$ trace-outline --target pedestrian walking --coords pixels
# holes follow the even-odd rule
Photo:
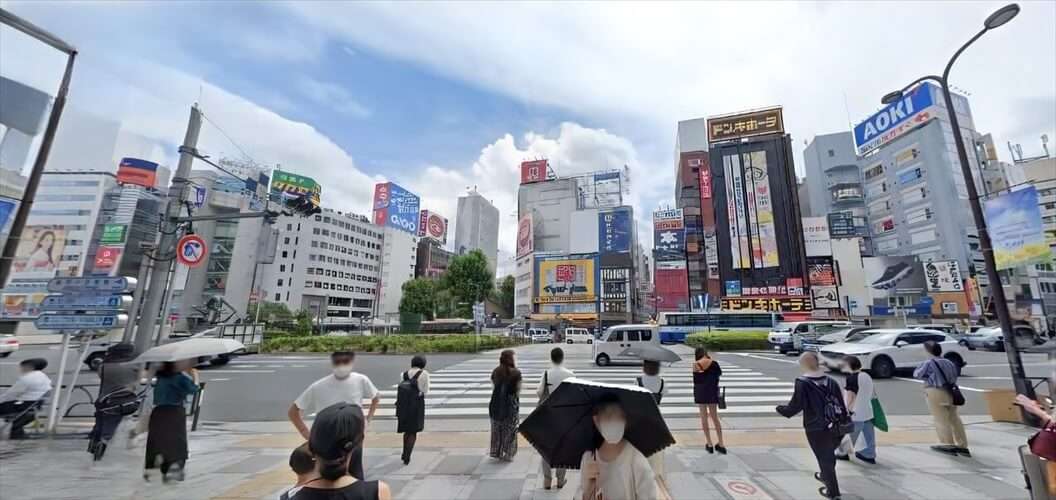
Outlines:
[[[874,422],[873,401],[875,394],[873,380],[869,374],[862,371],[861,361],[856,356],[848,356],[845,360],[850,371],[846,381],[844,393],[846,406],[851,413],[851,418],[854,427],[850,435],[850,451],[854,451],[855,457],[864,462],[871,464],[876,464],[876,446]],[[860,435],[864,438],[865,446],[861,451],[855,451],[855,447]],[[837,459],[844,460],[850,460],[849,455],[837,452]]]
[[[429,374],[425,369],[427,359],[421,355],[415,355],[411,361],[411,368],[401,373],[401,381],[397,387],[396,413],[397,419],[397,433],[403,433],[403,448],[401,458],[405,465],[409,464],[412,452],[416,442],[417,433],[421,432],[424,428],[425,410],[425,397],[429,391]]]
[[[345,403],[361,407],[364,399],[370,400],[370,406],[365,420],[368,425],[372,419],[380,402],[380,393],[370,379],[365,375],[353,371],[355,355],[353,351],[336,351],[331,354],[332,373],[311,384],[291,405],[288,411],[288,418],[305,440],[310,438],[310,432],[304,421],[304,415],[316,414],[328,407],[337,403]],[[351,459],[349,463],[349,473],[358,480],[364,480],[363,448],[351,450]]]
[[[135,349],[132,343],[118,343],[108,348],[98,371],[100,379],[100,387],[95,406],[95,423],[89,435],[88,452],[93,454],[93,459],[97,461],[102,458],[109,443],[124,417],[132,414],[139,408],[141,399],[136,390],[140,380],[140,366],[126,363],[134,358]]]
[[[660,375],[661,366],[660,362],[652,360],[643,360],[643,372],[641,376],[636,377],[636,383],[638,386],[649,390],[659,407],[663,397],[668,391],[665,380]],[[649,462],[654,472],[656,478],[666,489],[666,485],[664,471],[664,452],[660,451],[648,457]]]
[[[310,432],[308,447],[315,460],[315,471],[318,477],[307,481],[293,497],[294,500],[392,500],[390,487],[383,481],[368,481],[360,480],[351,475],[352,463],[357,450],[362,450],[367,422],[360,405],[346,402],[339,402],[324,408],[318,412]]]
[[[787,405],[777,406],[776,411],[787,419],[803,412],[803,425],[809,445],[818,463],[820,472],[814,474],[815,479],[825,484],[818,491],[824,497],[831,499],[841,498],[835,469],[836,461],[835,450],[850,426],[850,419],[838,383],[821,372],[817,355],[813,352],[806,352],[799,357],[799,364],[803,374],[796,378],[793,396]]]
[[[716,451],[721,454],[727,453],[723,438],[722,427],[718,413],[721,398],[719,384],[722,373],[721,365],[710,356],[709,352],[705,348],[699,347],[695,351],[695,361],[692,368],[694,393],[694,400],[699,409],[701,424],[706,440],[705,450],[709,453]],[[714,425],[717,436],[717,445],[713,447],[709,421]]]
[[[934,420],[940,444],[932,446],[933,450],[950,455],[971,456],[963,423],[958,413],[955,395],[961,395],[956,385],[958,374],[957,366],[951,361],[942,357],[942,346],[934,341],[926,341],[924,347],[930,358],[915,369],[913,377],[923,381],[925,386],[925,397]],[[963,404],[963,399],[959,402]]]
[[[188,446],[186,424],[186,403],[188,397],[197,393],[199,385],[199,376],[190,360],[172,362],[165,362],[155,374],[156,380],[153,393],[154,407],[150,414],[146,447],[144,479],[150,481],[150,471],[160,467],[163,482],[183,481],[188,457]]]
[[[9,438],[14,440],[27,438],[23,427],[34,419],[34,411],[52,389],[52,383],[50,379],[43,371],[47,366],[47,361],[42,358],[30,358],[19,362],[20,375],[13,385],[0,395],[0,417],[7,417],[12,418]]]
[[[592,410],[595,433],[593,449],[584,452],[581,464],[581,483],[579,491],[575,498],[581,500],[609,499],[632,500],[655,500],[661,498],[660,487],[649,461],[642,452],[625,439],[627,422],[626,413],[617,398],[603,398]]]
[[[552,366],[544,371],[536,390],[536,394],[538,398],[538,404],[542,404],[559,385],[566,379],[574,376],[573,372],[563,366],[564,356],[564,350],[560,347],[551,349],[550,356]],[[550,464],[543,458],[541,463],[544,485],[544,489],[549,490],[552,485],[552,470]],[[566,469],[559,467],[556,471],[557,481],[556,486],[559,490],[566,485]]]
[[[493,390],[489,404],[489,415],[491,422],[491,438],[489,455],[493,458],[507,462],[512,461],[517,452],[517,430],[519,422],[519,393],[522,381],[521,372],[516,368],[514,351],[507,349],[500,353],[499,366],[494,369],[491,376]]]

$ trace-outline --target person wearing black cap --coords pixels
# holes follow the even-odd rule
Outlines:
[[[362,449],[365,429],[365,420],[361,406],[347,403],[336,403],[327,407],[318,413],[312,426],[308,442],[309,450],[315,458],[318,478],[307,482],[293,497],[293,500],[390,500],[392,496],[388,485],[382,481],[360,481],[348,473],[349,465],[355,450]]]
[[[139,397],[136,390],[140,377],[140,367],[129,363],[134,357],[134,345],[130,343],[117,343],[108,348],[99,369],[100,387],[96,401],[95,424],[89,436],[88,452],[97,460],[101,459],[109,442],[112,438],[124,417],[136,411],[139,406]]]

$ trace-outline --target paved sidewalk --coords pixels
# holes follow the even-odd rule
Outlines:
[[[191,435],[191,455],[186,482],[164,486],[157,477],[149,484],[142,480],[142,441],[129,450],[124,439],[126,423],[102,462],[92,463],[81,438],[0,442],[0,497],[24,499],[273,499],[293,480],[286,463],[290,449],[301,441],[285,423],[209,424]],[[948,457],[928,450],[935,437],[925,418],[891,417],[893,432],[879,434],[879,465],[840,462],[838,470],[845,499],[1027,499],[1016,449],[1033,431],[1023,426],[969,419],[969,436],[974,457]],[[401,437],[380,425],[368,435],[365,459],[368,477],[387,480],[398,498],[411,500],[572,499],[579,475],[570,471],[568,487],[550,492],[541,488],[538,455],[521,440],[522,450],[511,464],[498,463],[486,458],[487,432],[442,430],[423,433],[409,467],[399,461]],[[811,475],[817,469],[800,429],[792,428],[786,419],[731,419],[726,438],[730,456],[707,455],[700,431],[675,430],[678,445],[665,451],[667,478],[674,499],[816,499],[818,485]],[[732,492],[753,490],[753,495],[735,496]],[[64,431],[86,430],[68,426]]]

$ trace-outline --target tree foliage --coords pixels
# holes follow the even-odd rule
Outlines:
[[[499,283],[496,298],[499,304],[507,314],[513,315],[514,311],[515,289],[515,278],[511,275],[506,275]]]
[[[247,309],[247,319],[251,321],[256,319],[258,307],[260,310],[259,320],[266,323],[290,323],[293,319],[293,314],[285,304],[270,302],[259,302]]]
[[[416,278],[406,282],[402,286],[402,297],[399,306],[400,313],[414,313],[422,315],[427,320],[432,320],[436,309],[435,300],[437,289],[437,285],[434,280],[426,278]]]
[[[441,281],[443,288],[448,289],[458,302],[458,309],[460,316],[469,317],[472,303],[483,301],[492,294],[494,287],[493,277],[488,265],[486,256],[477,248],[465,254],[453,257],[449,263],[448,268]]]

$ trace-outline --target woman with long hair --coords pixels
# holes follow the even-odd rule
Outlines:
[[[146,450],[144,479],[149,480],[149,470],[160,467],[164,482],[183,480],[188,452],[185,405],[188,397],[198,392],[198,373],[189,361],[163,363],[156,373],[156,381],[154,389],[154,407],[150,415]]]
[[[722,372],[719,363],[713,359],[705,348],[699,346],[695,351],[695,361],[692,368],[694,392],[694,400],[699,409],[701,424],[706,440],[705,450],[709,453],[717,451],[721,454],[726,454],[727,450],[724,445],[721,422],[718,413],[718,405],[720,401],[720,393],[719,382]],[[709,420],[714,424],[717,435],[717,444],[713,447],[709,424]]]
[[[517,452],[517,430],[519,423],[519,392],[521,388],[522,376],[520,371],[516,368],[514,351],[507,349],[500,353],[499,366],[494,369],[491,376],[493,390],[489,404],[489,416],[491,420],[491,436],[490,457],[507,462],[512,461]]]
[[[44,231],[39,236],[33,252],[29,255],[29,268],[32,270],[50,270],[56,267],[54,260],[53,252],[56,238],[56,234],[52,231]]]
[[[314,456],[317,478],[306,481],[293,497],[293,500],[390,500],[392,496],[388,485],[381,481],[361,481],[349,474],[348,469],[354,451],[362,448],[365,434],[365,420],[361,407],[350,403],[335,403],[317,414],[311,429],[308,444],[309,451]]]

